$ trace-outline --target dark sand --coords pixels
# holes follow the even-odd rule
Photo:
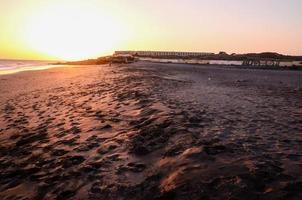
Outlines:
[[[302,199],[302,78],[302,71],[247,70],[225,67],[142,63],[128,65],[102,66],[92,66],[72,68],[57,68],[0,76],[0,199],[158,199]]]

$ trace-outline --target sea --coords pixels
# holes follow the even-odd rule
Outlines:
[[[10,74],[20,72],[22,71],[37,70],[45,69],[53,67],[51,64],[55,63],[57,61],[47,61],[29,60],[16,60],[4,59],[0,59],[0,75],[3,74]]]

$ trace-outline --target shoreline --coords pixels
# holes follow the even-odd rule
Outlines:
[[[236,68],[249,69],[257,69],[280,70],[302,70],[302,65],[300,61],[294,61],[290,62],[286,61],[281,61],[279,66],[270,66],[262,65],[265,61],[261,62],[259,66],[245,65],[243,63],[244,61],[215,60],[193,59],[173,59],[151,58],[138,58],[138,62],[164,63],[165,64],[187,64],[205,66],[212,66]],[[83,64],[75,64],[78,62],[62,63],[58,63],[60,64],[53,63],[42,65],[28,66],[28,67],[0,70],[0,76],[5,75],[13,74],[25,71],[29,71],[44,70],[52,68],[65,67],[72,67],[91,66],[95,66],[93,65],[99,66],[104,65],[109,63],[94,64],[93,60],[87,60],[90,62],[83,61]]]
[[[5,75],[15,74],[17,73],[31,71],[36,71],[45,70],[53,68],[64,67],[70,67],[67,65],[59,65],[47,64],[49,65],[33,66],[20,68],[16,69],[12,69],[0,70],[0,76]]]
[[[120,66],[118,65],[125,66],[131,66],[132,64],[136,65],[136,64],[140,65],[145,63],[149,65],[156,65],[156,64],[168,66],[172,65],[172,66],[176,65],[183,66],[188,66],[205,68],[209,68],[213,67],[213,68],[217,69],[221,68],[222,70],[227,68],[228,69],[232,69],[247,70],[251,69],[252,70],[262,70],[283,71],[301,71],[301,69],[299,68],[277,67],[279,68],[274,67],[262,66],[234,65],[214,64],[210,64],[188,63],[182,63],[164,62],[148,61],[143,60],[141,61],[137,61],[133,63],[123,64],[114,64],[114,66]],[[33,72],[46,71],[54,69],[62,69],[67,68],[65,69],[80,68],[91,68],[98,67],[109,66],[109,64],[83,64],[79,65],[73,64],[49,64],[51,65],[47,65],[30,67],[30,69],[21,70],[17,70],[13,72],[9,73],[3,73],[2,75],[0,71],[0,77],[14,75],[22,73],[29,73]]]

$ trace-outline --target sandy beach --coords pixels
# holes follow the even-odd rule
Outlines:
[[[302,71],[285,71],[177,64],[164,64],[145,62],[138,62],[126,65],[108,65],[54,68],[45,70],[25,72],[0,76],[0,199],[105,199],[109,200],[126,199],[292,199],[302,199]]]

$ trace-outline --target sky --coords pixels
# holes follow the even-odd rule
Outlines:
[[[214,52],[225,51],[229,53],[269,52],[276,52],[294,55],[302,55],[302,0],[164,0],[61,0],[0,0],[0,59],[53,59],[76,60],[97,57],[110,54],[116,50],[157,50]]]

